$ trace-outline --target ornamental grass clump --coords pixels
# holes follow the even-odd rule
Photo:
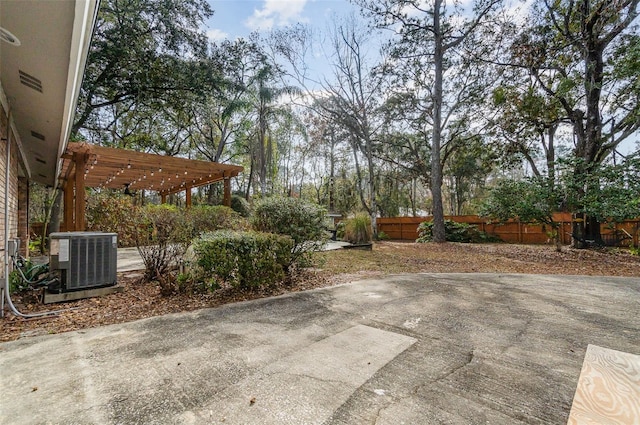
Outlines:
[[[352,218],[346,220],[344,227],[344,240],[356,245],[370,243],[372,239],[372,233],[371,218],[365,213],[358,213]]]

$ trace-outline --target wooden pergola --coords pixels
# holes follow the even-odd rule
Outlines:
[[[126,190],[151,190],[159,193],[164,204],[168,195],[184,191],[186,195],[186,206],[191,207],[191,189],[221,181],[224,185],[224,205],[230,206],[231,197],[230,178],[236,176],[243,171],[243,167],[198,160],[166,156],[122,149],[110,148],[84,143],[70,142],[62,156],[62,164],[60,176],[61,184],[64,191],[64,215],[63,226],[66,231],[79,231],[86,230],[85,210],[85,188],[106,188]]]

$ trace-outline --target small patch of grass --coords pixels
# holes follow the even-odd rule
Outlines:
[[[390,274],[420,272],[424,267],[422,259],[413,257],[407,257],[406,251],[400,250],[392,250],[383,243],[374,243],[373,250],[369,251],[363,250],[338,250],[316,253],[321,259],[323,265],[322,269],[330,274],[334,274],[367,272]]]

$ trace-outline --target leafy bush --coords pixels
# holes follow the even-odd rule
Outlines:
[[[291,262],[303,265],[310,264],[312,252],[321,250],[327,239],[325,228],[325,221],[326,211],[320,206],[295,198],[272,197],[261,200],[255,205],[254,212],[251,222],[256,231],[290,236],[294,242],[291,258]]]
[[[445,233],[446,241],[452,242],[475,243],[480,243],[497,242],[501,240],[495,236],[490,235],[485,232],[478,230],[476,226],[465,223],[458,223],[451,220],[445,220]],[[416,242],[423,243],[432,241],[433,220],[427,222],[422,222],[418,227],[419,236]]]
[[[186,212],[186,218],[191,226],[192,238],[197,237],[203,233],[226,229],[231,230],[248,230],[249,226],[248,222],[236,212],[230,208],[225,206],[209,206],[203,205],[189,208]]]
[[[184,254],[191,240],[193,231],[192,227],[181,210],[174,206],[166,205],[149,205],[142,209],[135,234],[136,245],[145,265],[145,279],[150,280],[159,280],[163,294],[169,294],[176,291],[175,281],[171,279],[166,275],[169,270],[177,265]]]
[[[251,214],[251,209],[248,201],[244,198],[238,195],[232,195],[231,200],[231,209],[239,214],[243,217],[249,217]]]
[[[24,281],[20,274],[19,270],[14,270],[9,273],[9,285],[10,293],[15,293],[25,291],[31,288],[30,287],[29,283]]]
[[[291,237],[266,233],[252,232],[218,231],[205,234],[194,241],[194,250],[199,271],[204,279],[214,279],[214,285],[218,281],[227,283],[237,287],[252,288],[268,285],[282,280],[285,276],[287,268],[291,261],[291,255],[294,243]]]
[[[344,240],[345,240],[353,244],[359,244],[370,243],[372,238],[371,218],[365,213],[358,213],[352,218],[346,220],[345,225]]]
[[[379,231],[381,232],[378,232],[377,239],[381,241],[390,240],[390,236],[383,231]]]
[[[137,231],[136,227],[140,220],[141,208],[134,204],[131,197],[118,192],[105,190],[98,192],[93,192],[88,198],[87,213],[86,211],[87,230],[92,231],[118,233],[118,243],[120,247],[128,247],[135,246],[136,236]]]
[[[518,219],[523,222],[538,223],[551,228],[547,235],[555,241],[556,251],[561,251],[561,244],[559,228],[559,223],[555,222],[553,215],[558,206],[564,203],[563,196],[559,188],[551,185],[549,180],[541,177],[532,177],[522,180],[503,180],[498,182],[489,192],[480,209],[480,216],[491,218],[503,223],[511,219]]]
[[[347,221],[343,220],[339,222],[335,225],[336,231],[336,236],[338,240],[344,240],[345,232],[345,228],[346,222]]]

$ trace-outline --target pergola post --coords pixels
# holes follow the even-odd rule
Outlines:
[[[74,153],[75,170],[76,169],[74,181],[75,191],[75,231],[82,231],[86,230],[85,219],[85,190],[84,179],[86,162],[87,156],[84,154]]]
[[[224,186],[223,205],[229,207],[231,206],[231,192],[230,179],[228,176],[224,176],[223,180]]]
[[[167,200],[167,197],[166,193],[161,193],[161,204],[166,204]]]
[[[192,206],[192,202],[191,195],[192,190],[191,186],[186,186],[186,208],[190,208]]]

